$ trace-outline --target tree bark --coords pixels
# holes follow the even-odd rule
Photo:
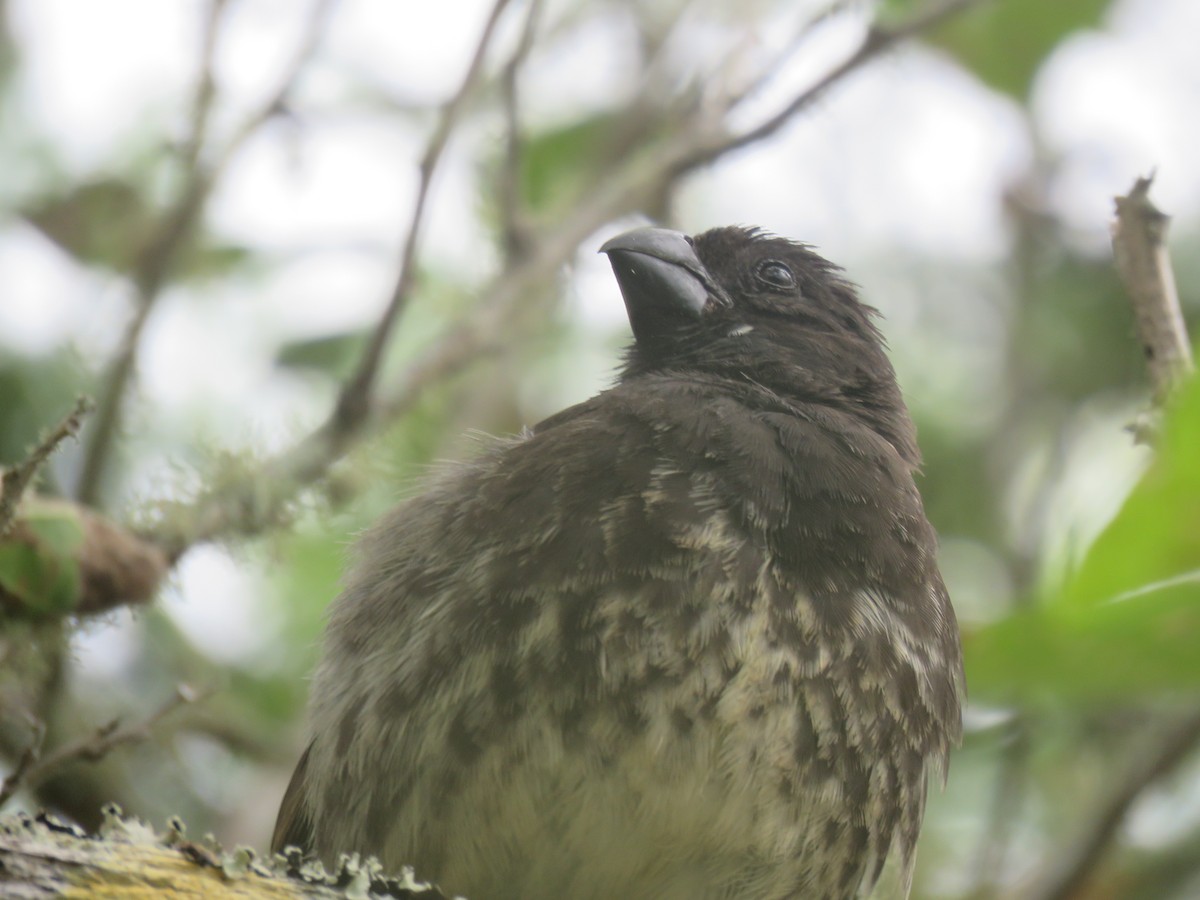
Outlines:
[[[0,895],[13,900],[36,900],[97,895],[142,898],[251,898],[319,900],[389,898],[404,900],[446,900],[437,888],[415,882],[410,871],[397,878],[384,878],[375,862],[361,863],[353,857],[332,873],[296,854],[264,861],[245,848],[229,851],[184,839],[182,825],[173,822],[165,834],[157,834],[143,823],[108,812],[100,836],[93,837],[44,815],[34,818],[24,815],[0,817]]]

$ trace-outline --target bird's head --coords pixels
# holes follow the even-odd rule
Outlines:
[[[915,435],[880,334],[873,321],[877,313],[858,299],[855,289],[838,268],[805,245],[755,229],[734,226],[713,229],[693,237],[662,228],[638,228],[615,237],[602,246],[614,269],[634,334],[622,380],[659,372],[724,379],[790,404],[819,404],[852,413],[893,443],[899,453],[914,465],[918,462]]]

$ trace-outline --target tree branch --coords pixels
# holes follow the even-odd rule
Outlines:
[[[147,321],[179,257],[198,224],[217,181],[235,155],[259,129],[281,111],[307,65],[314,56],[328,16],[333,6],[332,0],[317,0],[312,9],[303,41],[276,90],[258,110],[249,116],[212,163],[206,163],[202,158],[204,140],[215,99],[212,66],[225,0],[213,0],[203,40],[204,56],[192,104],[191,131],[181,158],[184,164],[183,185],[176,200],[139,253],[132,274],[135,291],[135,312],[110,368],[100,397],[95,421],[88,434],[82,471],[76,497],[83,505],[95,505],[120,423],[129,384],[133,377],[141,338]]]
[[[382,356],[396,322],[408,304],[415,279],[418,246],[431,184],[464,102],[476,86],[499,19],[511,0],[495,0],[459,88],[443,108],[438,122],[425,148],[419,166],[420,175],[416,198],[411,213],[396,280],[383,316],[373,330],[356,371],[344,386],[332,415],[325,427],[332,432],[333,444],[337,446],[353,433],[360,429],[370,413],[371,399]]]
[[[972,900],[981,900],[995,895],[1000,874],[1004,872],[1016,825],[1027,794],[1028,766],[1030,751],[1030,722],[1019,712],[1009,725],[1010,733],[1004,747],[988,816],[988,826],[984,831],[974,855],[975,861],[971,868],[974,874],[974,886],[968,897]]]
[[[0,783],[0,808],[2,808],[27,778],[30,771],[36,763],[41,753],[46,731],[45,723],[31,716],[33,720],[32,725],[33,734],[29,742],[21,753],[11,772]]]
[[[1166,242],[1170,217],[1161,212],[1148,198],[1153,179],[1152,175],[1136,180],[1128,195],[1115,197],[1116,215],[1112,229],[1112,241],[1116,266],[1128,293],[1134,310],[1139,337],[1146,359],[1156,402],[1161,404],[1177,381],[1194,369],[1189,340],[1182,315]]]
[[[1193,714],[1172,726],[1155,746],[1137,755],[1136,761],[1116,790],[1090,820],[1092,825],[1072,850],[1065,853],[1055,870],[1041,886],[1025,895],[1031,900],[1069,900],[1079,896],[1136,802],[1147,789],[1160,779],[1171,773],[1200,744],[1200,714]]]
[[[679,161],[680,171],[686,171],[708,164],[733,151],[749,146],[773,135],[833,86],[855,71],[897,45],[928,31],[949,18],[983,0],[945,0],[898,25],[890,27],[871,26],[856,50],[841,63],[775,113],[758,124],[739,133],[718,137],[695,147]],[[755,89],[751,88],[735,96],[736,100]],[[763,74],[770,78],[772,69]]]
[[[13,525],[20,500],[37,473],[57,447],[67,438],[76,436],[81,428],[84,417],[94,409],[94,403],[88,398],[77,399],[73,410],[56,426],[41,438],[24,460],[12,467],[4,470],[0,483],[0,537],[6,535]]]
[[[505,122],[505,141],[503,158],[499,169],[496,186],[498,199],[502,244],[508,257],[517,257],[525,253],[529,239],[529,224],[525,219],[521,191],[521,166],[524,149],[522,136],[518,86],[520,72],[532,49],[542,8],[542,0],[530,0],[521,35],[516,48],[503,69],[500,80],[502,109]]]
[[[203,31],[201,49],[201,69],[193,100],[189,134],[182,146],[181,158],[184,171],[194,170],[198,164],[206,142],[211,111],[216,95],[216,85],[213,66],[221,20],[230,0],[211,0]]]
[[[0,808],[6,803],[22,785],[35,786],[72,761],[98,761],[118,746],[142,741],[148,738],[153,727],[166,716],[182,705],[197,702],[201,697],[188,686],[182,684],[177,686],[171,697],[147,718],[136,724],[122,728],[118,719],[114,719],[98,728],[90,735],[65,744],[46,756],[41,756],[41,728],[37,733],[11,774],[0,784]]]
[[[164,834],[137,820],[123,817],[114,804],[105,808],[105,820],[95,837],[45,814],[32,817],[24,814],[0,818],[0,893],[6,897],[35,898],[78,896],[186,898],[204,897],[210,900],[284,900],[306,898],[310,900],[384,900],[445,900],[445,896],[436,886],[417,881],[410,868],[396,876],[388,875],[372,857],[364,860],[357,854],[343,856],[337,866],[328,870],[297,853],[261,858],[243,846],[227,851],[209,837],[199,842],[187,839],[183,822],[172,817]]]

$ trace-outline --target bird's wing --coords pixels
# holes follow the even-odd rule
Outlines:
[[[280,852],[289,846],[309,848],[312,842],[312,826],[304,804],[307,766],[312,747],[310,743],[297,764],[284,795],[278,815],[271,843],[272,852]]]

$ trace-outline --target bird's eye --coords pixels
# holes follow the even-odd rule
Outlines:
[[[796,287],[796,279],[790,268],[783,263],[775,260],[767,260],[758,267],[757,274],[760,280],[772,288],[783,290],[790,290]]]

